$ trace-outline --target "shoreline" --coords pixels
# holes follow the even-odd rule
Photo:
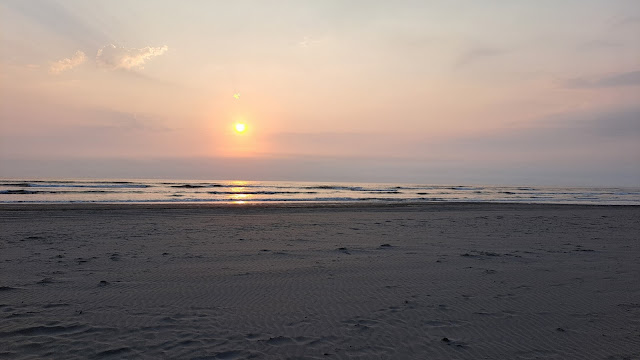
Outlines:
[[[491,207],[506,209],[545,208],[569,208],[573,207],[580,208],[639,208],[640,204],[589,204],[545,203],[503,202],[437,202],[430,202],[375,203],[323,202],[296,202],[240,203],[206,203],[202,202],[188,203],[86,203],[0,203],[0,211],[43,210],[103,210],[126,209],[230,209],[238,210],[249,209],[375,209],[410,209],[414,210],[455,209],[465,208],[476,209]]]

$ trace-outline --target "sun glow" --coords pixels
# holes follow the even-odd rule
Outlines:
[[[242,133],[246,131],[246,124],[242,123],[236,123],[234,127],[236,132],[238,133]]]

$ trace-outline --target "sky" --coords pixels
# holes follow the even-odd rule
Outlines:
[[[310,0],[235,1],[119,0],[0,0],[0,178],[63,177],[344,181],[521,185],[640,186],[640,19],[639,0],[441,1]],[[245,133],[234,132],[235,123],[247,124]]]

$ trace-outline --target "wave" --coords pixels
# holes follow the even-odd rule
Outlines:
[[[190,184],[172,185],[167,183],[163,183],[163,184],[168,185],[173,188],[199,188],[218,187],[225,187],[224,185],[220,184]]]
[[[400,190],[419,190],[424,191],[429,190],[433,190],[439,188],[436,186],[395,186],[391,188],[393,189]]]
[[[287,194],[318,194],[314,191],[210,191],[209,194],[220,195],[266,195]]]
[[[318,185],[316,186],[308,186],[304,188],[306,189],[327,190],[331,190],[362,191],[366,191],[366,189],[362,187],[354,186],[350,186],[328,185]]]
[[[7,201],[0,201],[0,203],[112,203],[116,204],[121,203],[188,203],[194,202],[211,203],[252,203],[275,202],[289,203],[292,202],[344,202],[364,202],[368,201],[393,202],[404,202],[412,199],[408,199],[368,198],[334,197],[314,197],[312,198],[268,198],[244,200],[224,199],[196,198],[174,199],[155,199],[133,200],[103,200],[81,201],[66,201],[62,200],[56,201],[39,201],[35,200]]]
[[[0,194],[12,194],[10,195],[19,194],[35,194],[39,192],[35,191],[32,191],[20,189],[21,190],[6,190],[0,191]]]
[[[4,183],[0,182],[1,187],[2,186],[13,187],[29,187],[30,185],[30,184],[25,182],[11,183]]]
[[[129,194],[136,193],[142,194],[145,191],[119,191],[97,190],[86,190],[82,191],[62,190],[30,190],[21,189],[17,190],[0,190],[0,194],[16,195],[17,194],[80,194],[103,193],[108,193],[112,194],[123,193]]]
[[[348,191],[359,192],[382,193],[399,193],[399,187],[377,188],[370,188],[358,186],[353,186],[331,185],[319,185],[315,186],[310,186],[304,187],[304,189],[319,190],[333,190]]]
[[[37,187],[60,188],[148,188],[152,185],[142,184],[109,184],[105,183],[87,184],[53,184],[49,183],[47,184],[29,184],[28,187]]]
[[[478,187],[460,186],[453,186],[451,187],[446,187],[446,189],[455,190],[465,191],[469,191],[482,190],[486,188],[482,187]]]
[[[152,186],[145,184],[123,183],[115,183],[111,184],[107,183],[55,183],[51,182],[47,183],[38,183],[30,182],[28,183],[0,183],[0,186],[15,187],[40,188],[147,188]]]
[[[206,184],[208,183],[202,184],[187,184],[165,183],[161,183],[164,185],[168,185],[172,188],[183,188],[187,189],[192,188],[290,188],[292,187],[275,186],[271,186],[252,184],[245,184],[241,185],[237,184],[222,184],[216,183]]]

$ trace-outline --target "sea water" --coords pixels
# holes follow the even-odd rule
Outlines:
[[[189,203],[193,202],[210,203],[350,203],[452,202],[489,202],[620,205],[640,205],[640,188],[601,187],[492,186],[482,185],[449,185],[374,183],[289,182],[285,181],[196,181],[174,180],[118,180],[96,179],[89,180],[71,179],[0,179],[0,203]]]

